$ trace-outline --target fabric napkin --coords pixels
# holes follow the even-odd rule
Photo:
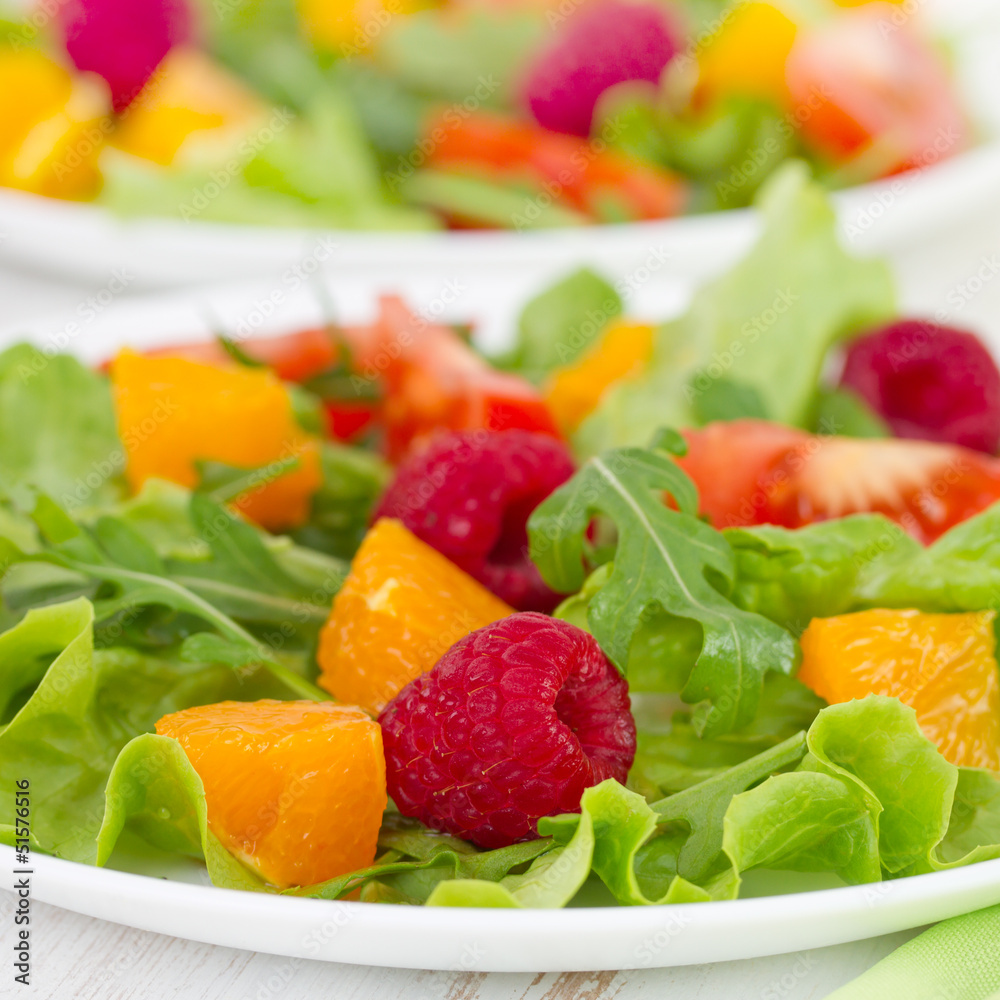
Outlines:
[[[902,946],[857,979],[829,995],[826,1000],[997,1000],[1000,989],[1000,905],[943,921]]]

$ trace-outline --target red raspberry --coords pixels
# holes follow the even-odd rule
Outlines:
[[[993,454],[1000,444],[1000,372],[990,353],[974,334],[924,321],[904,319],[861,337],[849,346],[841,384],[856,391],[889,425],[896,436],[956,444]]]
[[[623,3],[618,0],[604,0],[571,15],[550,45],[539,52],[530,68],[525,81],[525,98],[536,120],[550,130],[583,136],[590,133],[595,106],[602,93],[613,85],[631,80],[657,82],[664,67],[680,48],[682,34],[671,12],[658,3]]]
[[[171,47],[188,42],[193,34],[192,12],[186,0],[66,0],[59,9],[59,21],[64,35],[66,52],[79,70],[96,72],[105,79],[110,87],[115,111],[120,112],[132,102]]]
[[[626,682],[589,634],[571,624],[536,613],[520,613],[476,631],[457,642],[431,670],[406,686],[381,713],[389,794],[403,814],[489,849],[536,837],[539,817],[578,810],[583,790],[608,778],[624,782],[635,755],[636,736]]]
[[[564,445],[550,436],[520,430],[494,431],[471,431],[442,435],[400,464],[373,517],[399,518],[410,531],[436,549],[517,610],[551,611],[560,598],[546,585],[528,556],[527,519],[536,506],[574,473],[573,461]]]

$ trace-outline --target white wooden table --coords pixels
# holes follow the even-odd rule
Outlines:
[[[34,903],[33,981],[28,990],[13,984],[9,956],[12,930],[9,893],[0,893],[0,997],[21,996],[50,1000],[147,1000],[164,997],[204,1000],[301,1000],[333,997],[342,1000],[654,1000],[819,1000],[875,963],[912,935],[908,933],[796,955],[691,968],[558,975],[439,973],[377,969],[282,958],[207,945],[139,931],[85,917],[40,903]],[[909,310],[979,331],[1000,346],[1000,214],[985,211],[976,224],[955,239],[932,241],[933,246],[917,247],[896,262]],[[43,314],[72,320],[93,289],[50,282],[37,276],[0,271],[0,327]]]

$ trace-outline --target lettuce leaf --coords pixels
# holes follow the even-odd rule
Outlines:
[[[834,210],[820,185],[810,182],[803,163],[788,163],[763,186],[756,202],[762,217],[763,231],[752,251],[731,270],[698,290],[685,314],[659,328],[652,360],[643,376],[609,390],[595,412],[581,426],[575,443],[583,454],[595,454],[610,447],[638,444],[648,439],[660,425],[691,426],[698,422],[694,401],[721,377],[742,390],[770,419],[802,427],[810,426],[822,366],[829,349],[840,340],[895,314],[895,294],[889,268],[882,262],[850,258],[838,241]]]
[[[637,753],[628,781],[629,786],[651,800],[679,791],[718,775],[809,728],[825,703],[798,680],[781,674],[771,673],[765,677],[758,710],[752,722],[738,731],[711,738],[697,736],[689,712],[674,712],[668,726],[657,726],[640,698],[632,698],[637,725]]]
[[[77,512],[116,501],[125,494],[121,479],[126,455],[117,434],[108,380],[68,355],[45,352],[25,343],[0,352],[0,485],[6,490],[27,485],[57,497],[63,506]]]
[[[584,545],[592,518],[606,514],[619,530],[614,560],[599,589],[590,599],[587,610],[589,627],[609,657],[627,673],[635,635],[651,611],[661,611],[674,618],[695,621],[703,632],[702,645],[681,693],[684,700],[693,705],[693,724],[700,735],[715,736],[749,723],[756,711],[764,675],[769,671],[790,673],[796,664],[797,646],[790,634],[764,617],[735,607],[723,594],[735,571],[733,554],[724,536],[696,517],[697,499],[693,484],[666,452],[622,448],[591,460],[535,510],[528,523],[531,556],[550,586],[563,593],[579,590],[584,582]],[[677,505],[676,511],[664,504],[663,493],[669,493]]]
[[[93,864],[97,858],[97,834],[103,821],[105,784],[119,751],[138,733],[150,730],[160,716],[186,707],[230,698],[253,697],[256,689],[242,685],[229,667],[142,655],[139,651],[122,647],[95,650],[93,636],[94,610],[86,599],[32,609],[18,624],[0,636],[0,702],[7,706],[0,738],[0,805],[4,816],[12,816],[14,779],[30,779],[33,805],[32,828],[40,849],[61,857]],[[10,843],[13,828],[0,825],[0,839]]]

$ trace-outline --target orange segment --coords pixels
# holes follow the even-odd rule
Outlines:
[[[110,96],[102,80],[89,74],[72,75],[70,71],[37,49],[0,49],[0,121],[4,122],[0,141],[0,186],[8,186],[51,197],[84,198],[95,195],[100,185],[98,159],[110,126]]]
[[[546,393],[546,400],[561,430],[567,433],[575,430],[585,417],[596,408],[607,389],[616,382],[638,373],[649,360],[653,352],[654,330],[652,325],[617,321],[609,325],[599,341],[574,363],[558,369],[552,373]]]
[[[334,600],[329,620],[321,633],[318,658],[322,673],[318,684],[339,700],[355,703],[377,714],[406,684],[430,669],[456,641],[473,631],[512,614],[513,610],[439,553],[414,536],[398,520],[380,519],[365,537],[355,557],[348,578]]]
[[[736,4],[723,18],[720,28],[710,37],[699,55],[698,94],[707,101],[734,94],[774,101],[780,108],[789,103],[785,64],[795,39],[797,30],[795,23],[773,4],[761,2]]]
[[[188,709],[159,719],[155,732],[177,739],[204,784],[210,829],[229,851],[275,886],[314,884],[369,865],[374,861],[378,833],[386,803],[385,767],[380,726],[358,707],[304,701],[288,702],[264,700],[253,703],[227,702]]]
[[[235,502],[240,512],[268,529],[279,530],[303,522],[308,516],[311,496],[321,484],[318,442],[297,426],[286,387],[270,371],[237,366],[215,367],[176,357],[149,358],[124,350],[111,365],[118,425],[128,458],[127,479],[135,491],[150,477],[166,479],[190,488],[197,484],[196,460],[211,460],[246,469],[262,468],[262,486],[252,488]],[[267,466],[297,457],[299,466],[268,481]]]
[[[993,627],[995,613],[990,611],[960,614],[928,614],[915,610],[873,610],[813,620],[801,638],[803,658],[799,679],[830,704],[862,698],[872,693],[897,697],[916,711],[921,727],[948,760],[957,765],[1000,770],[1000,688]]]
[[[200,160],[215,150],[233,148],[264,118],[264,104],[235,77],[208,56],[197,49],[180,46],[172,49],[164,58],[135,100],[122,114],[114,139],[116,145],[130,154],[168,165],[179,159]]]

